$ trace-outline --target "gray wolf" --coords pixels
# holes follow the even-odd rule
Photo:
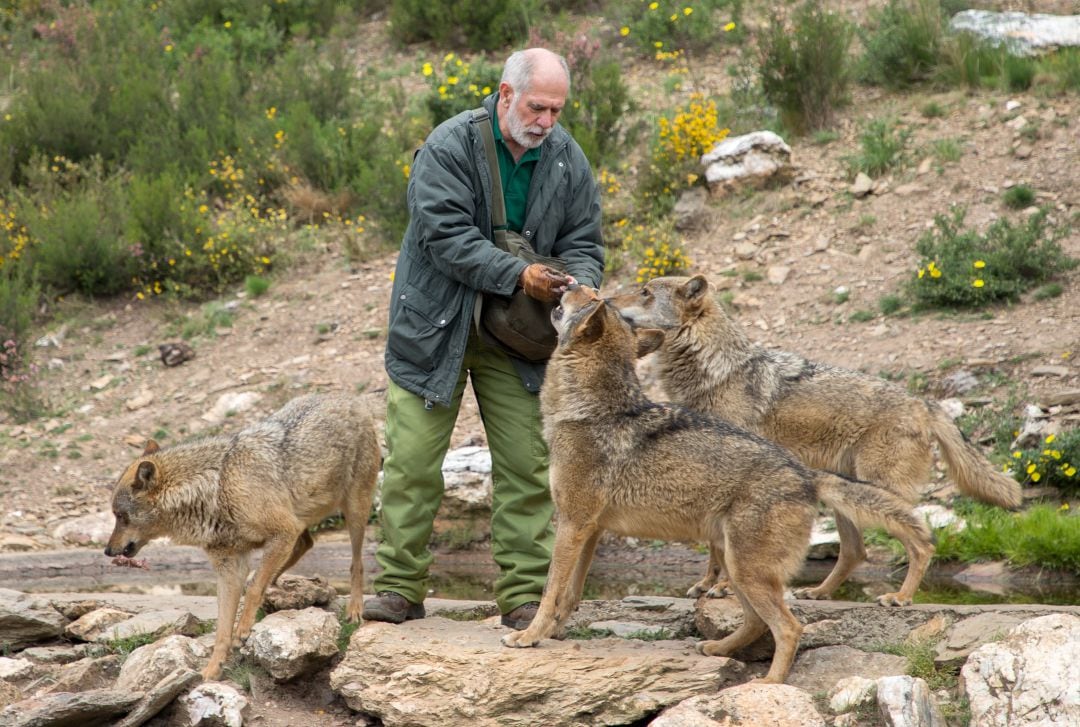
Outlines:
[[[164,448],[149,439],[142,455],[126,468],[114,488],[112,507],[116,522],[104,554],[130,559],[152,538],[167,536],[179,544],[198,546],[206,552],[217,574],[218,619],[214,649],[203,673],[204,679],[218,679],[231,646],[248,637],[266,589],[314,544],[308,528],[339,510],[345,516],[352,544],[351,591],[347,614],[351,620],[360,620],[363,579],[362,545],[380,464],[381,454],[372,420],[361,400],[341,394],[306,395],[292,400],[273,415],[230,436],[217,436]],[[234,622],[248,572],[250,553],[262,547],[261,562],[244,595],[244,607],[234,633]]]
[[[725,639],[698,643],[701,654],[727,656],[770,630],[777,645],[765,682],[783,683],[794,658],[802,628],[783,600],[784,586],[803,562],[819,497],[860,526],[879,523],[915,553],[912,569],[924,568],[933,550],[927,530],[903,500],[876,486],[809,469],[780,446],[721,419],[679,406],[653,403],[646,398],[634,371],[634,359],[663,343],[661,330],[633,330],[614,308],[585,287],[572,285],[552,314],[559,342],[549,365],[541,397],[544,429],[551,453],[551,488],[556,507],[556,539],[548,579],[537,615],[527,629],[503,637],[505,646],[528,647],[558,632],[577,604],[598,539],[604,530],[637,537],[706,542],[719,554],[744,613],[743,625]]]
[[[769,350],[752,343],[712,296],[706,278],[695,276],[654,278],[636,292],[613,298],[611,303],[632,326],[665,331],[665,340],[658,353],[661,384],[672,401],[717,415],[786,447],[808,466],[874,482],[913,506],[918,501],[920,485],[929,480],[932,462],[932,443],[937,442],[951,475],[961,491],[977,499],[1008,508],[1018,507],[1022,499],[1018,482],[996,470],[963,436],[940,406],[913,396],[894,384],[869,375],[810,361],[794,353]],[[799,597],[828,598],[866,556],[860,529],[841,513],[836,519],[842,547],[835,568],[818,587],[797,591]],[[911,568],[899,592],[878,598],[883,605],[908,605],[920,581]],[[713,586],[718,576],[715,561],[704,579],[689,594],[697,595]]]

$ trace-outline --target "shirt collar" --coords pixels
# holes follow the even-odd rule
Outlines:
[[[543,144],[538,147],[526,150],[518,161],[517,164],[529,161],[539,160],[541,156],[541,151]],[[493,114],[493,120],[494,136],[497,142],[501,143],[505,147],[504,137],[501,131],[498,117],[497,104]]]

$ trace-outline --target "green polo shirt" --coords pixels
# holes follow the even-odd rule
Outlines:
[[[494,133],[504,196],[507,226],[510,230],[520,233],[523,229],[526,212],[526,205],[533,172],[541,155],[541,148],[527,149],[516,164],[512,154],[505,144],[496,113],[493,119]]]

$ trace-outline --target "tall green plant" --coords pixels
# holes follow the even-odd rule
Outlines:
[[[796,133],[803,133],[830,126],[836,108],[846,102],[851,73],[847,57],[854,29],[841,15],[824,10],[818,3],[812,0],[800,6],[791,18],[790,27],[779,15],[774,15],[759,44],[759,71],[765,96],[779,107],[783,124]]]
[[[944,21],[939,0],[890,0],[883,8],[871,13],[871,28],[858,31],[864,50],[860,68],[860,76],[864,81],[893,88],[900,88],[931,79],[939,60],[944,31]]]
[[[529,26],[529,5],[527,0],[391,0],[389,12],[391,35],[399,41],[407,44],[430,40],[438,45],[477,51],[499,49],[521,42],[527,37]]]

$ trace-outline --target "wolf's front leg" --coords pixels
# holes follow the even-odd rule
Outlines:
[[[552,637],[565,622],[576,605],[575,582],[579,567],[588,568],[588,563],[582,563],[582,558],[591,558],[592,550],[591,543],[594,547],[599,528],[593,523],[583,526],[561,518],[557,525],[555,543],[545,590],[536,615],[527,630],[513,632],[503,637],[503,644],[510,647],[533,647],[542,639]]]
[[[207,665],[202,672],[204,680],[216,680],[220,678],[223,665],[233,644],[234,624],[247,571],[247,559],[243,557],[212,556],[211,561],[217,575],[217,595],[218,615],[214,647]]]

